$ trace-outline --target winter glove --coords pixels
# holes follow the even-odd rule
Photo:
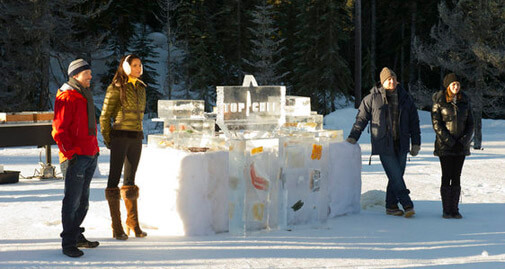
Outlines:
[[[411,156],[417,156],[420,150],[420,145],[412,145],[412,147],[410,151]]]
[[[349,137],[345,140],[349,143],[352,144],[356,144],[357,141],[355,141],[357,140],[351,137]]]
[[[106,147],[106,148],[110,150],[110,143],[104,140],[104,144]]]

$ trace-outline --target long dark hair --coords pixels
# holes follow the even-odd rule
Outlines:
[[[131,66],[131,64],[134,59],[139,59],[140,61],[140,58],[134,54],[130,54],[122,57],[119,63],[119,65],[115,74],[113,78],[112,83],[113,84],[120,89],[120,98],[121,104],[123,104],[126,98],[126,91],[124,86],[125,86],[128,81],[128,76],[125,72],[123,68],[123,64],[127,57],[128,57],[127,61]]]

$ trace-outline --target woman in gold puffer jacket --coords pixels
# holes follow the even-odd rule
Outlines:
[[[122,57],[112,82],[107,89],[100,119],[100,126],[105,145],[111,150],[110,157],[110,167],[107,187],[105,191],[105,195],[109,205],[112,222],[113,237],[119,240],[126,240],[131,230],[135,232],[135,237],[145,237],[147,234],[141,230],[138,219],[137,202],[139,190],[135,183],[135,175],[140,158],[142,148],[143,130],[142,122],[146,103],[146,84],[139,79],[143,72],[142,64],[139,57],[133,54]],[[120,213],[120,196],[124,200],[127,211],[127,218],[126,223],[127,235],[123,230]],[[118,187],[124,164],[124,178],[122,188]]]

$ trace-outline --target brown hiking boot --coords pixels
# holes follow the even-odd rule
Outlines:
[[[411,208],[406,208],[405,211],[405,218],[410,218],[414,216],[415,212],[413,207],[409,207]]]
[[[405,213],[402,210],[397,207],[395,208],[386,208],[386,214],[389,215],[397,216],[401,216]]]

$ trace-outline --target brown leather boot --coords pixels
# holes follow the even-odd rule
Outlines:
[[[121,223],[120,208],[120,191],[118,187],[112,188],[105,188],[105,195],[107,201],[108,201],[112,223],[113,238],[120,240],[127,240],[128,238],[124,231]]]
[[[139,188],[135,185],[123,185],[121,188],[121,195],[125,203],[127,210],[126,231],[129,236],[130,230],[134,231],[136,237],[143,237],[147,236],[147,233],[142,231],[140,227],[138,219],[137,200],[139,196]]]

